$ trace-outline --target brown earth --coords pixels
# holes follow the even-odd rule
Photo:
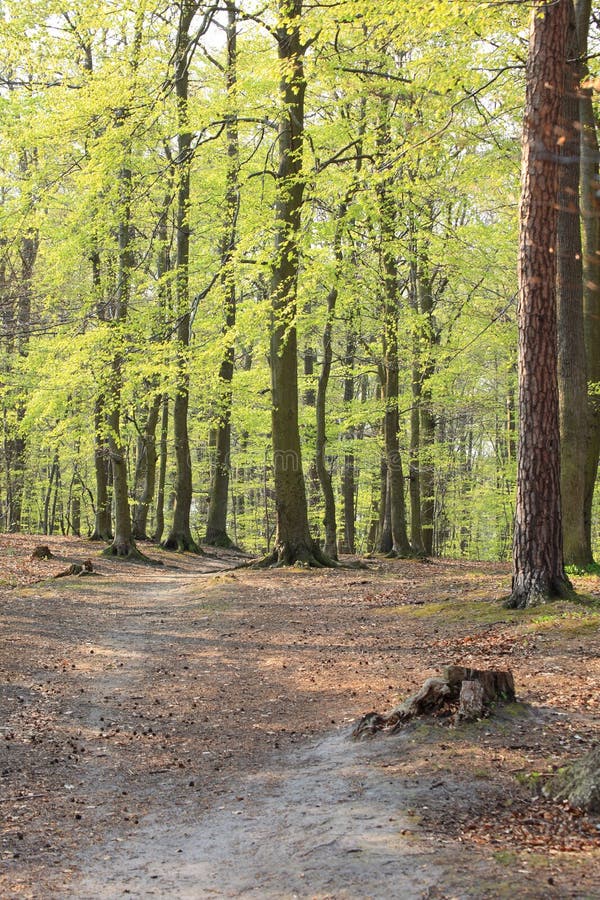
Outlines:
[[[526,612],[509,612],[500,605],[510,581],[506,564],[369,560],[367,569],[257,571],[237,568],[241,558],[225,553],[196,558],[148,548],[148,554],[167,563],[158,569],[99,558],[97,545],[77,539],[0,536],[0,809],[0,896],[5,897],[299,897],[308,898],[461,897],[600,898],[600,820],[540,798],[536,784],[597,743],[600,729],[600,578],[574,578],[582,602],[560,602]],[[409,724],[399,736],[379,736],[358,745],[347,738],[353,723],[366,711],[386,712],[446,663],[513,670],[519,701],[474,724],[455,727],[445,718]],[[88,557],[100,575],[51,577]],[[57,559],[31,560],[32,549],[47,543]]]

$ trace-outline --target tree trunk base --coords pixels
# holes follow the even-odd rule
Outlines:
[[[113,536],[111,532],[102,533],[95,530],[89,538],[90,541],[96,542],[111,543],[113,540]]]
[[[579,808],[592,813],[600,813],[600,748],[597,747],[583,757],[562,770],[543,787],[542,792],[545,796],[550,797],[558,801],[566,801],[570,806]]]
[[[133,541],[129,542],[124,541],[122,542],[114,542],[102,552],[101,556],[122,561],[138,562],[152,566],[163,566],[162,561],[152,560],[144,554],[138,549]]]
[[[166,550],[179,552],[182,553],[187,552],[199,555],[203,555],[203,551],[189,534],[175,533],[171,532],[167,538],[162,542],[161,547]]]
[[[396,732],[406,722],[415,717],[430,715],[447,718],[453,715],[455,724],[480,718],[488,713],[489,705],[495,702],[513,702],[515,698],[514,680],[510,670],[479,670],[461,666],[449,666],[444,668],[442,676],[427,679],[419,690],[404,701],[388,714],[368,713],[361,718],[353,730],[352,737],[359,738],[372,735],[379,731]]]
[[[551,579],[539,577],[525,578],[520,576],[513,578],[512,594],[504,601],[504,607],[510,609],[526,609],[547,603],[557,599],[567,599],[573,596],[574,591],[568,577]]]
[[[294,566],[301,568],[338,568],[341,564],[325,554],[315,542],[308,544],[293,545],[287,542],[277,546],[271,553],[260,559],[248,564],[252,568],[280,568]]]
[[[239,550],[225,530],[208,529],[203,543],[209,546],[222,549],[230,549]]]

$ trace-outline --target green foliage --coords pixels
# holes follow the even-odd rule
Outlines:
[[[435,550],[479,558],[507,557],[511,543],[514,466],[515,329],[516,209],[518,190],[518,146],[522,77],[518,65],[525,12],[518,4],[492,7],[447,0],[426,4],[388,0],[376,4],[348,1],[305,9],[307,136],[302,177],[306,181],[297,318],[300,348],[317,354],[313,375],[300,375],[301,396],[317,388],[329,291],[338,289],[333,329],[333,367],[327,402],[327,461],[339,497],[343,470],[352,456],[356,474],[357,549],[364,553],[378,512],[381,455],[382,265],[378,188],[384,178],[392,184],[397,224],[393,240],[401,297],[401,445],[408,451],[414,361],[435,426],[435,442],[421,448],[420,464],[435,469]],[[175,286],[172,264],[177,236],[175,217],[177,104],[172,89],[172,61],[178,6],[75,1],[66,8],[55,0],[7,0],[0,48],[0,231],[0,302],[6,336],[1,353],[5,442],[20,433],[27,441],[24,527],[41,528],[49,490],[59,500],[55,527],[71,528],[73,497],[81,501],[84,530],[93,526],[94,450],[105,436],[94,431],[94,407],[100,395],[110,409],[110,359],[121,358],[121,432],[131,477],[143,451],[141,436],[152,397],[175,397],[177,373]],[[224,32],[216,24],[200,35],[190,68],[191,198],[188,219],[191,237],[192,342],[184,363],[190,376],[190,423],[194,477],[193,527],[202,534],[214,457],[214,430],[230,400],[216,374],[227,348],[234,347],[230,522],[234,541],[258,552],[271,547],[275,512],[271,482],[268,282],[273,253],[274,160],[281,109],[278,94],[281,74],[272,32],[277,4],[267,3],[262,27],[242,3],[235,91],[226,91]],[[228,159],[226,125],[236,114],[241,155],[235,248],[229,265],[238,300],[236,327],[226,333],[220,272]],[[18,290],[25,290],[18,254],[28,233],[39,241],[32,283],[26,352],[19,352],[15,314]],[[126,202],[131,210],[130,299],[126,321],[114,326],[119,254],[118,232]],[[322,506],[310,474],[314,451],[314,407],[305,402],[300,415],[313,533],[322,535]],[[167,441],[167,518],[172,508],[173,447],[170,432]],[[419,278],[431,284],[432,308],[426,312],[418,296]],[[389,145],[381,148],[381,108],[389,117]],[[123,198],[123,167],[131,171],[131,196]],[[56,453],[61,482],[48,483]],[[344,384],[351,378],[351,399],[344,399]],[[6,474],[0,497],[10,490]]]

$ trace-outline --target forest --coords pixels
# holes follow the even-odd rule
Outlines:
[[[513,540],[518,434],[517,316],[521,143],[530,3],[363,0],[222,0],[215,2],[4,0],[0,41],[0,310],[2,329],[0,520],[4,531],[91,536],[119,556],[136,553],[136,542],[151,540],[182,551],[235,545],[275,562],[334,560],[343,552],[508,560]],[[596,190],[598,166],[595,65],[598,19],[591,0],[576,0],[568,40],[570,123],[557,143],[566,157],[558,214],[556,300],[565,563],[589,567],[600,540],[595,492],[599,446],[600,294],[593,265],[600,248]]]

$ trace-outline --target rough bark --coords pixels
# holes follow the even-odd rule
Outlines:
[[[584,566],[593,563],[591,547],[587,539],[585,523],[585,476],[588,432],[587,423],[587,383],[583,304],[583,277],[579,193],[580,169],[580,137],[578,85],[582,77],[574,15],[569,27],[568,50],[562,109],[557,238],[557,295],[558,373],[561,455],[561,486],[564,560],[569,564]]]
[[[569,765],[562,770],[543,787],[543,794],[560,802],[566,802],[572,807],[579,808],[591,813],[600,813],[600,748],[596,747],[580,759]]]
[[[581,130],[581,210],[583,222],[584,315],[587,374],[590,386],[588,401],[587,436],[587,448],[585,470],[584,522],[586,534],[586,545],[591,546],[592,506],[597,476],[600,451],[600,200],[598,193],[600,152],[591,86],[585,86],[579,95],[579,118]],[[576,0],[575,6],[579,47],[583,59],[587,58],[589,26],[592,8],[591,0]],[[582,67],[582,76],[588,74],[585,63]]]
[[[570,586],[563,567],[560,496],[560,460],[556,340],[556,245],[558,178],[558,124],[560,120],[570,5],[570,0],[561,0],[557,3],[537,3],[533,11],[527,69],[526,102],[523,135],[523,152],[520,221],[518,326],[519,334],[519,352],[518,356],[520,431],[518,461],[512,592],[507,605],[514,608],[530,606],[568,592]]]

